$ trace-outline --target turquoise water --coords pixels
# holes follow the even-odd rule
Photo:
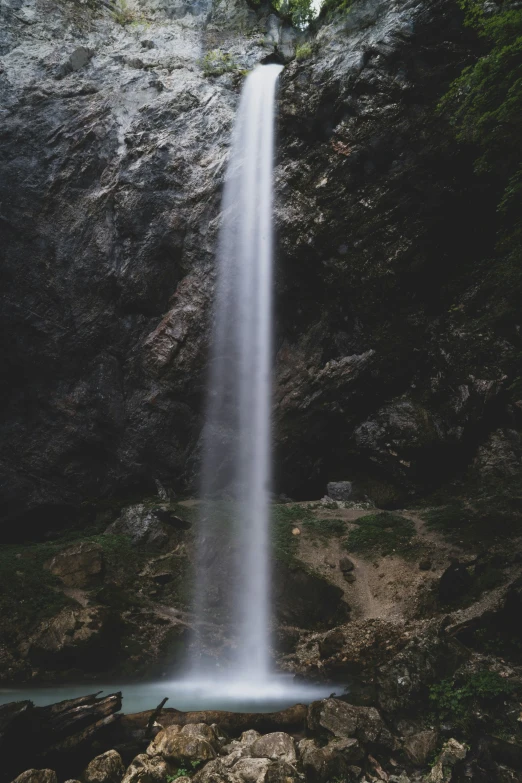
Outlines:
[[[123,695],[123,712],[128,714],[153,709],[167,696],[169,701],[164,706],[184,711],[216,709],[238,712],[271,712],[281,710],[298,703],[307,703],[329,695],[337,689],[330,684],[318,686],[293,683],[291,678],[284,676],[274,676],[263,682],[253,684],[248,682],[220,680],[216,679],[203,681],[175,680],[150,683],[119,684],[85,683],[74,685],[55,685],[47,687],[0,687],[0,704],[29,699],[37,706],[43,706],[101,691],[104,696],[120,691]],[[338,688],[336,692],[340,695],[343,688]]]

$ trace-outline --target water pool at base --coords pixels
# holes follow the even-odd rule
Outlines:
[[[199,680],[165,680],[161,682],[125,684],[87,683],[33,687],[0,687],[0,704],[30,699],[36,706],[43,706],[101,691],[103,697],[121,690],[123,697],[122,712],[129,714],[154,709],[164,698],[169,697],[165,707],[182,711],[221,710],[237,712],[275,712],[299,703],[307,704],[317,699],[324,698],[335,692],[337,696],[342,695],[344,687],[330,684],[314,685],[295,683],[290,676],[274,676],[264,681],[254,683],[240,680],[235,681],[214,679]]]

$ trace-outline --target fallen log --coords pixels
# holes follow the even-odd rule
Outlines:
[[[163,728],[172,725],[184,726],[189,723],[199,723],[216,724],[230,736],[234,737],[249,729],[254,729],[262,733],[281,731],[293,734],[301,734],[304,730],[307,711],[307,707],[302,704],[298,704],[284,710],[272,713],[243,713],[215,710],[196,711],[184,712],[171,708],[164,708],[158,721]],[[124,732],[137,734],[141,731],[145,732],[151,717],[155,711],[151,710],[135,714],[123,715],[118,729]]]
[[[44,707],[35,707],[31,701],[26,701],[7,704],[0,707],[0,752],[3,762],[0,771],[0,781],[9,781],[28,768],[37,767],[43,759],[51,755],[57,762],[56,770],[62,769],[61,758],[67,769],[69,760],[74,756],[80,757],[82,751],[98,741],[103,744],[108,729],[120,716],[115,715],[122,708],[121,693],[115,693],[99,699],[97,693]]]

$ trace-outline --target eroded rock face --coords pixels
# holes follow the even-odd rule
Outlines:
[[[2,435],[2,453],[11,465],[2,475],[3,505],[12,517],[37,508],[42,512],[29,520],[37,527],[45,509],[71,507],[87,497],[94,499],[118,488],[156,492],[156,480],[163,486],[182,486],[190,475],[189,457],[199,438],[206,352],[208,303],[213,290],[215,249],[222,185],[242,69],[250,69],[284,40],[289,53],[296,33],[285,34],[281,19],[271,20],[264,4],[254,11],[242,0],[217,4],[138,0],[132,26],[121,25],[102,3],[67,6],[54,2],[43,8],[30,0],[23,5],[30,21],[25,23],[9,4],[2,7],[0,29],[0,98],[3,108],[0,157],[3,173],[0,200],[3,204],[1,227],[5,369],[11,380],[3,392],[7,426]],[[206,75],[203,57],[221,46],[230,52],[234,70],[221,76]]]
[[[103,574],[104,565],[103,550],[101,546],[94,542],[84,542],[63,550],[53,557],[46,567],[68,587],[91,587],[99,581]]]

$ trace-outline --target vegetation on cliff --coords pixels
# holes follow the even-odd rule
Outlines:
[[[491,222],[498,227],[497,257],[485,260],[488,288],[493,288],[493,315],[509,320],[518,319],[522,284],[522,152],[520,141],[522,136],[522,9],[506,1],[493,10],[478,0],[460,0],[465,13],[465,23],[476,30],[483,41],[485,52],[456,79],[440,103],[440,110],[449,114],[459,143],[471,144],[476,150],[475,170],[498,193],[496,214],[491,214]]]

